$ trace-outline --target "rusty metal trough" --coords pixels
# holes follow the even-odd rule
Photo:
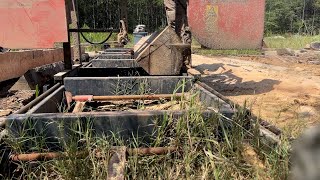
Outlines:
[[[158,155],[178,150],[178,147],[154,147],[150,148],[146,145],[151,144],[157,136],[159,129],[165,120],[169,118],[176,120],[187,118],[191,111],[187,109],[171,110],[143,110],[137,109],[126,111],[117,110],[100,112],[94,111],[85,111],[84,106],[87,102],[83,102],[83,98],[99,96],[109,97],[117,95],[117,100],[126,99],[132,95],[136,98],[143,97],[140,101],[146,101],[145,97],[166,97],[172,94],[172,99],[176,96],[182,100],[185,94],[196,94],[201,106],[200,115],[205,120],[218,119],[227,127],[233,128],[232,119],[237,110],[227,101],[193,77],[185,74],[170,76],[153,76],[148,74],[145,69],[139,66],[133,58],[126,53],[129,49],[108,49],[84,66],[78,66],[71,71],[55,78],[58,84],[48,90],[47,94],[40,96],[20,111],[0,121],[11,134],[12,136],[17,138],[26,137],[23,141],[21,150],[22,154],[12,154],[7,161],[28,161],[49,160],[55,158],[63,158],[65,150],[63,144],[73,141],[75,137],[79,140],[83,137],[78,132],[89,132],[95,137],[114,137],[122,140],[125,147],[117,147],[110,161],[110,174],[117,173],[122,177],[124,173],[124,167],[120,172],[112,170],[115,163],[120,167],[130,154],[147,155]],[[260,134],[272,140],[275,135],[264,127]],[[132,141],[142,142],[137,148],[131,149]],[[33,150],[35,146],[49,153],[39,153]],[[78,97],[82,100],[70,103]],[[221,130],[217,129],[218,137]],[[41,141],[41,148],[38,142],[34,141]]]
[[[45,147],[50,147],[50,150],[57,150],[59,146],[59,136],[61,132],[58,127],[64,123],[65,138],[68,139],[68,132],[74,124],[79,123],[85,128],[90,128],[95,135],[100,137],[107,136],[111,136],[113,132],[124,140],[129,143],[134,133],[143,140],[142,141],[148,142],[151,136],[155,136],[155,129],[166,116],[172,116],[176,119],[183,117],[187,114],[187,110],[169,111],[135,111],[125,112],[121,111],[117,112],[91,112],[69,113],[64,113],[66,105],[64,94],[65,91],[71,92],[74,95],[83,95],[88,94],[97,96],[106,95],[114,95],[114,84],[120,84],[121,86],[131,84],[130,91],[134,94],[141,88],[141,84],[148,85],[148,91],[154,94],[166,94],[181,93],[183,88],[176,90],[178,83],[185,82],[184,88],[186,93],[192,89],[199,92],[199,96],[200,100],[207,109],[202,114],[205,119],[216,117],[216,112],[219,112],[225,116],[231,118],[234,112],[231,106],[220,99],[194,82],[192,77],[176,76],[162,76],[158,77],[115,77],[95,78],[69,77],[65,78],[64,85],[59,88],[54,92],[24,114],[16,114],[9,117],[6,122],[6,127],[10,129],[16,136],[20,136],[21,133],[26,134],[45,137]],[[27,150],[30,143],[26,142]]]
[[[150,76],[132,59],[115,59],[128,50],[116,49],[108,49],[103,53],[86,65],[75,69],[73,74],[59,82],[61,86],[55,86],[53,90],[49,90],[51,93],[47,96],[37,100],[37,104],[31,106],[18,114],[14,114],[10,116],[5,120],[6,128],[10,129],[17,137],[22,131],[25,135],[27,129],[32,129],[32,134],[47,137],[46,140],[47,147],[58,147],[59,124],[65,124],[65,131],[68,131],[73,123],[79,122],[84,126],[88,126],[88,122],[92,131],[98,136],[110,135],[113,133],[119,134],[119,136],[129,142],[133,134],[137,134],[147,142],[154,133],[154,128],[156,127],[155,120],[161,120],[170,115],[176,118],[182,117],[187,114],[187,110],[159,110],[137,111],[95,112],[83,112],[73,113],[66,110],[67,105],[67,99],[64,92],[70,92],[73,96],[82,95],[102,96],[119,95],[132,95],[139,94],[142,87],[150,94],[165,94],[186,93],[190,91],[198,92],[200,101],[206,108],[202,114],[205,119],[216,117],[219,113],[223,117],[231,119],[236,110],[225,101],[200,84],[191,76]],[[112,56],[114,59],[107,59]],[[117,57],[113,55],[117,54]]]

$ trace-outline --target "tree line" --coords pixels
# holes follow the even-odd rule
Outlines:
[[[320,0],[266,0],[265,29],[266,34],[282,34],[287,33],[313,35],[320,33]],[[108,28],[110,27],[117,28],[120,17],[120,6],[121,0],[78,0],[80,26],[88,26],[92,28]],[[137,24],[145,24],[150,32],[157,30],[157,29],[166,25],[166,20],[165,9],[163,4],[163,0],[128,0],[128,23],[129,31],[132,31]]]
[[[86,26],[93,28],[108,28],[112,27],[117,29],[119,25],[121,0],[78,0],[79,23],[81,27]],[[131,33],[137,24],[145,24],[148,31],[152,32],[162,27],[166,26],[166,18],[165,9],[163,4],[163,0],[128,0],[128,7],[127,11],[128,15],[128,28]]]
[[[312,35],[319,34],[320,26],[320,0],[266,0],[266,11],[265,30],[267,34],[281,34],[288,33]]]

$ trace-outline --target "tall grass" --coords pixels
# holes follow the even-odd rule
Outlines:
[[[113,152],[112,148],[124,146],[129,148],[144,147],[167,147],[171,146],[178,147],[179,151],[157,156],[142,156],[136,155],[128,156],[124,175],[126,179],[283,179],[287,178],[289,173],[288,166],[288,148],[285,143],[273,148],[260,142],[259,133],[254,127],[258,127],[258,123],[248,121],[245,109],[239,109],[232,119],[228,119],[218,114],[207,118],[202,117],[202,106],[198,96],[199,92],[195,91],[189,96],[183,96],[181,108],[187,111],[185,115],[180,118],[176,118],[169,114],[162,119],[154,119],[155,128],[154,133],[150,135],[150,141],[144,141],[133,132],[131,141],[127,141],[118,136],[118,132],[112,132],[110,136],[97,137],[93,134],[92,125],[93,119],[87,119],[85,126],[80,120],[68,126],[64,124],[58,125],[62,135],[58,138],[62,153],[66,153],[65,158],[47,161],[29,162],[17,162],[14,174],[16,179],[107,179],[109,162]],[[20,136],[9,137],[6,142],[15,153],[24,153],[26,144],[29,150],[39,152],[46,152],[45,134],[35,134],[33,125],[29,124],[30,130],[22,127]],[[82,152],[80,158],[78,151]],[[70,128],[66,132],[66,127]]]
[[[283,36],[272,36],[266,37],[265,36],[264,41],[268,48],[274,49],[289,48],[296,50],[302,49],[306,47],[309,44],[313,42],[318,42],[320,41],[320,37],[319,35],[315,36],[303,36],[297,35],[289,36],[285,35]],[[247,49],[239,50],[218,50],[201,48],[201,45],[195,40],[193,40],[193,53],[202,55],[211,56],[237,56],[258,55],[262,55],[262,50]]]
[[[197,40],[193,38],[192,45],[192,52],[196,54],[204,55],[209,56],[226,56],[224,55],[230,56],[247,55],[261,55],[263,51],[259,50],[246,49],[240,50],[221,50],[202,48],[201,45],[196,41]]]
[[[300,49],[304,48],[309,44],[316,41],[320,41],[320,37],[319,35],[315,36],[305,36],[296,35],[292,36],[272,36],[264,38],[265,43],[266,43],[268,48],[277,48],[275,49],[284,48],[289,48],[297,50]]]

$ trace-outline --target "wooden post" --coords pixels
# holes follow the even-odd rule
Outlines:
[[[128,6],[128,0],[119,0],[120,10],[120,20],[124,20],[124,21],[126,25],[127,30],[126,28],[127,33],[128,31],[128,10],[127,12]]]

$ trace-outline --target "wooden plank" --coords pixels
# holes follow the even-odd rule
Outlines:
[[[75,107],[73,111],[73,113],[78,113],[83,111],[85,106],[86,102],[81,102],[77,101]]]
[[[68,76],[74,76],[78,73],[81,66],[80,64],[76,64],[74,65],[73,65],[71,70],[66,70],[58,73],[54,75],[54,81],[57,83],[62,82],[62,85],[63,83],[63,79]]]
[[[49,50],[42,50],[26,51],[14,52],[0,53],[0,65],[1,69],[0,74],[0,82],[15,78],[17,78],[23,76],[28,70],[45,65],[63,61],[64,59],[64,55],[62,47],[57,49]],[[73,49],[72,51],[72,58],[73,56]]]

